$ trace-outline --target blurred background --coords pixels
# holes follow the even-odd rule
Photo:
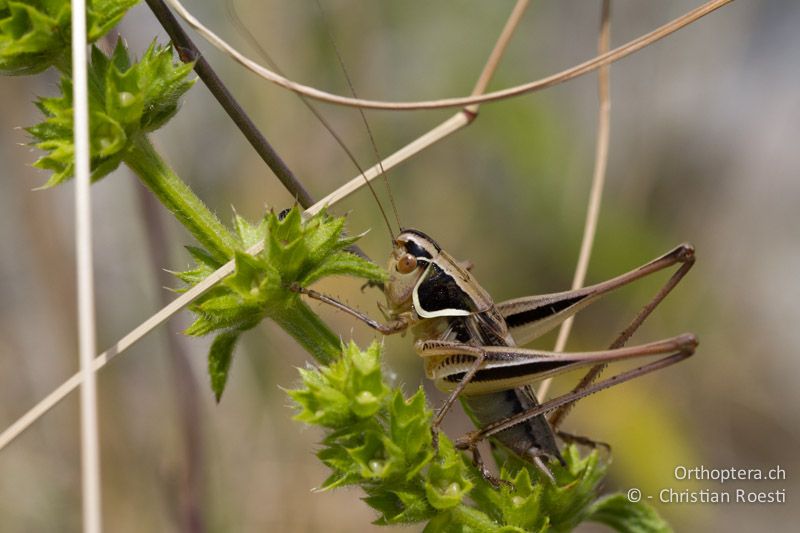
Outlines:
[[[607,491],[640,488],[678,531],[789,531],[798,518],[800,403],[800,209],[800,89],[800,3],[775,0],[734,3],[611,67],[611,143],[606,192],[588,282],[595,282],[631,269],[687,240],[697,247],[698,265],[634,337],[640,343],[692,330],[702,341],[696,356],[683,363],[581,401],[565,429],[613,444]],[[328,474],[313,455],[322,433],[295,422],[283,388],[292,387],[309,359],[288,336],[269,322],[243,336],[222,403],[214,403],[204,368],[208,341],[180,336],[190,317],[184,313],[123,354],[99,374],[104,518],[108,531],[366,531],[374,516],[357,489],[314,492]],[[483,106],[474,124],[389,173],[402,223],[430,233],[456,258],[473,260],[475,276],[496,299],[568,289],[577,257],[592,172],[597,113],[596,76],[590,75],[542,92]],[[512,2],[367,2],[323,0],[324,18],[313,2],[235,0],[242,19],[290,78],[338,93],[348,93],[328,35],[332,34],[360,97],[414,100],[468,94],[512,6]],[[39,122],[34,96],[56,94],[57,76],[51,71],[35,77],[4,78],[0,84],[0,426],[4,428],[77,370],[72,185],[34,192],[49,176],[29,166],[36,158],[21,127]],[[93,187],[99,347],[108,347],[174,296],[162,287],[178,285],[161,269],[182,270],[190,261],[182,246],[193,242],[123,167]],[[180,176],[227,222],[235,211],[254,220],[268,207],[283,209],[293,202],[199,82],[188,94],[182,110],[154,139]],[[73,394],[0,454],[0,529],[7,531],[77,531],[81,527],[78,396]],[[251,75],[202,42],[214,67],[312,194],[319,199],[357,173],[345,155],[296,97]],[[542,77],[595,56],[600,2],[550,2],[533,4],[501,64],[492,88],[501,88]],[[598,349],[608,344],[667,276],[624,289],[578,317],[568,349]],[[612,46],[622,44],[686,12],[700,3],[616,1],[612,5]],[[446,119],[453,111],[366,112],[379,150],[386,155]],[[348,215],[352,233],[372,230],[360,244],[381,265],[390,248],[372,196],[362,190],[333,210]],[[657,493],[662,490],[787,490],[786,504],[660,504]],[[676,481],[675,467],[785,468],[787,480],[734,483]],[[368,135],[356,110],[319,106],[365,167],[374,159]],[[425,381],[409,338],[387,339],[386,367],[409,392]],[[154,36],[166,40],[146,6],[137,6],[118,28],[134,53],[141,54]],[[198,17],[255,58],[221,2],[202,0],[187,5]],[[378,291],[361,292],[357,280],[343,280],[318,287],[376,316]],[[374,334],[347,317],[315,305],[341,336],[366,345]],[[454,437],[470,426],[460,412],[449,419],[446,431]],[[556,390],[566,390],[576,375],[559,379]],[[553,347],[554,334],[534,346]],[[424,384],[436,402],[443,397]]]

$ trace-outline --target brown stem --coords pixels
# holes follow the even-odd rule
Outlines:
[[[202,56],[199,50],[182,28],[162,0],[146,0],[148,5],[169,36],[176,48],[183,62],[195,61],[194,70],[256,151],[290,193],[304,209],[310,207],[315,201],[247,115],[209,64]]]
[[[199,533],[207,530],[203,504],[204,470],[202,430],[202,416],[199,410],[200,396],[197,384],[194,380],[188,356],[178,336],[172,333],[174,328],[168,328],[165,335],[168,357],[172,370],[174,400],[178,408],[179,422],[183,439],[183,463],[178,467],[179,489],[176,508],[179,515],[180,530],[189,533]],[[158,286],[159,296],[162,306],[169,303],[166,294],[162,287],[169,285],[173,280],[162,267],[168,263],[168,251],[170,247],[160,216],[159,204],[152,195],[142,187],[137,187],[139,203],[146,230],[147,242],[153,274]]]

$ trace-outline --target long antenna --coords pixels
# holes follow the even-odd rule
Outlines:
[[[394,240],[395,235],[392,229],[388,218],[377,194],[370,182],[366,177],[365,172],[350,149],[328,121],[316,107],[303,95],[299,93],[294,93],[323,126],[342,149],[364,179],[379,208],[390,234],[390,240]],[[255,48],[272,69],[283,75],[280,68],[272,57],[262,46],[240,17],[233,0],[227,0],[225,3],[228,16],[237,28],[253,48]],[[370,138],[377,155],[377,150],[370,131]],[[381,167],[381,174],[385,177],[382,164],[379,163]],[[397,218],[397,212],[395,207],[395,215]],[[361,113],[363,118],[363,111],[359,110]],[[389,194],[391,199],[391,190]],[[392,207],[394,203],[392,198]]]
[[[358,111],[366,130],[377,162],[386,188],[399,230],[402,231],[403,226],[400,221],[395,201],[389,184],[388,175],[383,166],[382,157],[379,152],[372,130],[368,122],[363,108],[357,107]],[[326,14],[320,0],[315,0],[324,23],[330,43],[336,56],[350,92],[354,98],[358,98],[353,84],[345,65],[335,40]]]

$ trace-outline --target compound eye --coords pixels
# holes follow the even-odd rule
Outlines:
[[[400,273],[407,274],[413,271],[417,266],[417,261],[416,257],[411,254],[405,254],[398,260],[396,268]]]

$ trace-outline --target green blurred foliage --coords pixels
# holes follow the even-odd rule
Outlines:
[[[295,418],[306,423],[324,427],[327,432],[317,456],[333,471],[321,488],[330,489],[347,485],[359,485],[368,496],[363,500],[381,514],[375,523],[381,525],[427,522],[425,530],[432,533],[449,531],[518,532],[570,531],[584,520],[600,521],[622,532],[665,532],[671,529],[646,503],[634,503],[625,498],[614,497],[598,499],[598,490],[607,470],[596,451],[582,458],[574,445],[564,450],[565,466],[554,461],[549,465],[556,480],[552,482],[533,464],[499,451],[501,485],[495,486],[481,476],[466,456],[457,452],[447,435],[440,435],[438,451],[433,450],[431,431],[432,415],[421,389],[407,400],[399,388],[392,389],[384,380],[381,364],[381,348],[376,341],[364,352],[351,342],[344,348],[341,358],[329,365],[300,371],[303,387],[287,391],[300,410]]]

